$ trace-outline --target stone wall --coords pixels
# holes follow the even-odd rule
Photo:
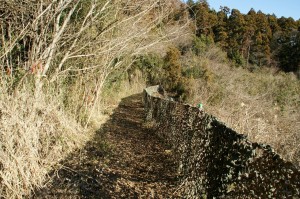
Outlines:
[[[179,163],[179,171],[182,177],[182,184],[184,188],[186,198],[299,198],[300,192],[300,172],[289,162],[284,161],[270,146],[251,142],[247,140],[246,136],[238,133],[227,127],[212,116],[207,114],[192,106],[168,100],[157,93],[158,86],[153,86],[144,90],[144,99],[146,114],[146,120],[153,123],[159,136],[166,140],[171,144],[173,153],[177,156]]]

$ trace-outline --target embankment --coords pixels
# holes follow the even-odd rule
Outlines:
[[[300,193],[300,173],[293,164],[284,160],[268,145],[250,142],[244,135],[240,134],[229,128],[212,116],[200,111],[195,107],[169,100],[158,94],[158,85],[144,89],[144,99],[146,114],[146,120],[152,123],[155,128],[158,135],[168,141],[172,146],[173,152],[177,157],[179,171],[182,177],[182,185],[184,186],[186,198],[292,198],[299,197]]]

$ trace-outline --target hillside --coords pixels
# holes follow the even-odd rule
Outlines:
[[[142,125],[142,106],[137,96],[126,98],[136,93],[140,93],[146,86],[160,84],[169,92],[175,100],[192,104],[203,103],[206,111],[215,115],[231,127],[249,136],[251,140],[270,144],[286,159],[299,166],[300,153],[299,142],[300,121],[299,80],[297,76],[297,64],[287,70],[279,63],[289,64],[288,60],[298,63],[298,55],[294,48],[298,47],[299,21],[277,20],[284,42],[276,45],[276,52],[283,50],[282,58],[289,52],[295,59],[279,60],[278,54],[265,54],[258,49],[268,49],[269,43],[265,45],[258,41],[255,30],[251,38],[247,36],[245,29],[235,34],[229,32],[233,19],[228,15],[223,24],[216,24],[216,17],[223,16],[222,11],[215,13],[206,5],[200,2],[187,5],[178,0],[137,0],[133,1],[121,0],[103,0],[87,1],[83,0],[37,1],[0,0],[0,64],[1,68],[0,81],[0,198],[24,198],[47,195],[66,194],[71,190],[71,195],[86,197],[94,194],[94,186],[100,186],[98,181],[89,182],[91,171],[95,171],[106,184],[101,184],[101,191],[111,197],[122,197],[145,193],[151,195],[165,196],[172,193],[180,195],[177,178],[170,172],[175,170],[173,163],[176,161],[163,141],[148,135],[150,130]],[[273,18],[259,13],[253,13],[255,19],[260,17],[264,20]],[[110,186],[106,185],[117,177],[121,180]],[[221,29],[226,37],[221,43]],[[245,42],[235,43],[229,41],[238,39]],[[292,46],[288,45],[291,38],[295,39]],[[282,29],[286,25],[290,25],[287,32]],[[275,39],[276,33],[267,36]],[[193,15],[193,13],[203,13],[208,15]],[[116,161],[124,158],[119,166]],[[65,177],[59,180],[57,173]],[[100,166],[104,169],[100,176]],[[253,46],[249,50],[249,41]],[[134,136],[128,138],[128,132]],[[242,27],[247,28],[246,22]],[[239,15],[243,19],[248,17]]]
[[[217,48],[209,47],[211,49],[206,51],[204,57],[199,57],[192,55],[186,55],[183,59],[183,63],[196,69],[202,72],[202,78],[196,78],[191,81],[191,96],[187,101],[192,104],[203,103],[205,110],[217,117],[227,125],[237,131],[249,136],[250,140],[257,142],[269,144],[280,154],[286,159],[292,162],[299,167],[300,153],[300,149],[298,144],[300,128],[299,123],[300,116],[299,112],[300,106],[299,96],[300,88],[300,83],[295,74],[291,73],[286,74],[273,68],[262,68],[251,72],[246,69],[233,67],[219,60],[225,60],[224,56]]]
[[[299,55],[300,39],[300,20],[296,20],[290,17],[289,18],[283,17],[278,18],[274,15],[266,14],[261,11],[256,11],[251,8],[247,14],[242,14],[237,8],[230,8],[223,6],[218,10],[211,9],[209,5],[209,1],[203,0],[195,2],[191,0],[187,3],[189,12],[191,17],[195,22],[195,33],[197,37],[204,38],[208,41],[218,44],[223,50],[227,52],[228,57],[237,65],[246,65],[246,67],[263,67],[268,66],[277,67],[286,72],[299,72],[300,54]]]

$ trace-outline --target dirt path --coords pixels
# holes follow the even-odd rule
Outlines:
[[[178,180],[176,171],[177,167],[173,155],[167,150],[169,149],[160,139],[156,137],[153,131],[143,127],[144,112],[142,101],[142,95],[138,94],[123,99],[120,104],[115,110],[109,121],[98,131],[93,139],[82,149],[77,151],[61,163],[62,167],[58,170],[52,173],[52,180],[45,189],[37,192],[35,198],[138,198],[181,198],[178,188]]]

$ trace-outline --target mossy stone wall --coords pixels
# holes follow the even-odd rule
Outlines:
[[[227,127],[221,122],[214,117],[205,113],[197,108],[186,104],[175,102],[158,94],[158,85],[144,89],[144,99],[146,115],[146,120],[154,124],[157,134],[171,144],[173,153],[177,156],[179,171],[181,176],[186,198],[299,198],[300,194],[300,173],[292,163],[284,161],[270,146],[251,142],[247,140],[246,136],[242,135]]]

